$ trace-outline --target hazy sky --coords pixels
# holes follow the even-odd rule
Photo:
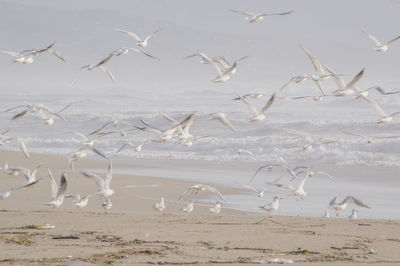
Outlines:
[[[67,58],[68,62],[64,63],[49,55],[37,56],[37,62],[31,65],[11,65],[12,58],[6,55],[0,55],[0,86],[17,88],[34,87],[68,88],[74,74],[84,65],[98,62],[113,50],[123,46],[134,46],[134,41],[112,29],[117,27],[145,35],[157,29],[162,28],[152,39],[146,51],[159,57],[160,61],[156,62],[136,53],[115,59],[108,65],[122,87],[136,86],[165,88],[194,86],[199,87],[276,87],[292,76],[313,71],[312,66],[298,45],[303,45],[322,61],[338,72],[354,75],[363,67],[367,68],[365,76],[360,84],[367,86],[379,84],[392,86],[400,84],[399,71],[400,42],[393,44],[386,54],[378,54],[373,49],[373,44],[361,31],[361,27],[385,42],[400,34],[399,4],[389,0],[322,1],[318,0],[268,1],[240,1],[236,0],[222,1],[165,0],[161,1],[149,0],[144,1],[118,0],[112,1],[92,0],[88,1],[34,0],[1,0],[0,5],[0,30],[2,34],[1,49],[20,51],[26,49],[44,47],[57,40],[55,48]],[[183,61],[182,57],[200,50],[212,56],[223,55],[232,60],[248,55],[248,59],[241,62],[238,73],[226,84],[214,84],[209,81],[215,77],[213,71],[198,63],[197,59]],[[257,12],[278,12],[294,10],[292,15],[279,17],[270,17],[258,23],[250,24],[241,15],[230,12],[228,8]],[[89,73],[83,72],[76,86],[83,87],[113,86],[103,73]]]

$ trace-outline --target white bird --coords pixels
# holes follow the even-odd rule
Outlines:
[[[259,198],[263,198],[264,194],[264,192],[268,189],[266,188],[265,188],[261,190],[259,190],[249,185],[243,185],[247,188],[255,192]]]
[[[63,172],[60,180],[60,184],[58,187],[57,183],[51,173],[50,169],[48,169],[49,176],[51,184],[52,197],[52,201],[45,203],[45,205],[52,206],[53,209],[56,208],[60,207],[62,205],[67,187],[66,173]]]
[[[110,198],[106,198],[104,202],[103,201],[102,206],[106,211],[108,210],[112,207],[112,203]]]
[[[110,189],[110,184],[113,176],[112,175],[112,160],[110,160],[109,163],[108,170],[105,176],[105,179],[95,174],[86,172],[81,172],[85,177],[93,179],[95,181],[97,188],[97,193],[94,193],[104,198],[108,198],[110,197],[114,194],[114,190]]]
[[[314,68],[318,75],[318,76],[315,77],[314,75],[308,75],[311,77],[307,77],[307,75],[303,76],[306,78],[311,78],[312,77],[315,82],[314,78],[319,81],[321,81],[329,78],[332,76],[325,72],[319,60],[314,56],[305,48],[302,46],[300,46],[306,54],[310,60]],[[326,95],[325,93],[322,94]],[[297,80],[296,82],[298,82]]]
[[[215,188],[214,187],[202,184],[197,184],[190,187],[186,190],[184,192],[178,199],[179,202],[187,193],[196,194],[197,194],[201,191],[209,191],[213,193],[216,193],[221,199],[225,201],[225,199],[221,193]]]
[[[248,57],[246,56],[243,57],[237,60],[227,69],[221,70],[218,64],[213,61],[210,61],[209,65],[210,64],[216,73],[216,78],[212,80],[212,81],[216,83],[225,82],[229,80],[232,76],[234,74],[237,72],[238,62]]]
[[[1,112],[8,112],[17,109],[23,108],[23,111],[20,112],[12,117],[11,120],[14,121],[25,116],[27,113],[36,114],[41,118],[42,118],[44,122],[46,125],[50,125],[54,123],[54,118],[57,117],[65,121],[66,119],[60,114],[71,106],[71,104],[69,104],[60,110],[58,111],[52,111],[50,108],[46,107],[42,104],[33,105],[31,104],[22,104],[24,105],[19,105],[8,109]]]
[[[357,210],[355,209],[353,209],[351,215],[347,218],[352,219],[357,219],[358,218],[357,215]]]
[[[87,206],[89,198],[92,196],[90,195],[82,196],[79,194],[68,194],[70,195],[65,195],[65,198],[72,198],[72,201],[73,205],[79,208],[83,208]]]
[[[338,203],[337,196],[336,196],[330,201],[329,206],[331,209],[335,210],[336,214],[336,216],[338,216],[340,211],[346,208],[348,204],[354,204],[360,206],[360,207],[371,208],[371,207],[360,200],[352,196],[347,196],[343,201],[339,202]]]
[[[387,51],[389,47],[390,44],[399,39],[400,39],[400,36],[398,36],[395,38],[383,44],[375,37],[371,35],[364,30],[361,31],[367,36],[367,37],[373,41],[376,47],[375,50],[378,52],[382,52],[382,53]]]
[[[113,120],[104,124],[99,128],[93,131],[88,134],[89,136],[97,134],[104,129],[111,126],[115,128],[120,126],[122,125],[131,126],[129,127],[134,127],[134,125],[128,122],[124,121],[117,120]]]
[[[282,199],[277,196],[274,196],[272,202],[264,205],[265,206],[258,207],[260,208],[266,212],[268,214],[269,214],[274,211],[277,211],[279,207],[279,199]]]
[[[247,98],[252,98],[257,99],[262,97],[266,95],[265,93],[250,93],[252,94],[247,94],[243,95],[240,97],[233,98],[232,100],[241,100],[241,97],[246,99]]]
[[[334,91],[334,96],[340,97],[341,96],[346,96],[354,94],[355,92],[359,92],[359,90],[355,85],[362,77],[364,73],[365,69],[364,67],[349,83],[345,84],[343,78],[328,67],[324,64],[325,69],[332,75],[338,88],[338,90]]]
[[[187,205],[182,208],[182,211],[187,213],[191,213],[193,211],[194,207],[194,200],[190,200],[187,204]]]
[[[2,53],[9,55],[15,58],[12,63],[18,63],[29,64],[34,62],[34,57],[38,55],[47,51],[51,53],[60,59],[65,62],[65,59],[57,52],[52,48],[55,44],[55,42],[45,48],[41,49],[35,49],[25,50],[19,53],[13,51],[1,50]]]
[[[8,198],[11,194],[11,192],[17,190],[34,185],[35,184],[41,180],[37,180],[34,182],[26,183],[20,186],[7,189],[6,191],[1,191],[0,194],[0,200],[2,200]]]
[[[119,32],[123,33],[135,39],[136,41],[136,45],[143,48],[147,47],[149,39],[156,33],[160,31],[162,29],[159,29],[153,32],[147,36],[143,39],[141,38],[136,34],[125,30],[119,29],[118,30],[117,28],[113,30],[115,30]]]
[[[116,153],[118,153],[122,151],[122,150],[128,146],[130,146],[134,147],[134,151],[136,152],[140,152],[142,150],[142,146],[145,144],[150,142],[151,141],[146,139],[143,141],[138,145],[133,144],[132,142],[128,142],[121,147]]]
[[[37,172],[42,165],[43,164],[40,164],[36,166],[36,167],[32,172],[28,169],[24,167],[20,167],[10,168],[9,169],[7,174],[15,176],[18,176],[21,172],[24,176],[24,177],[26,180],[25,184],[33,183],[37,181],[38,179],[36,176]]]
[[[110,54],[99,62],[95,64],[92,64],[86,65],[80,68],[81,70],[86,69],[89,71],[91,71],[99,68],[100,69],[105,73],[107,74],[107,75],[113,82],[115,84],[118,86],[118,84],[115,79],[111,72],[103,65],[108,62],[114,55],[114,53],[110,53]],[[78,77],[78,74],[75,74],[74,80],[71,82],[71,86],[75,83]]]
[[[153,207],[154,207],[154,209],[161,212],[162,211],[164,211],[166,207],[165,202],[163,197],[161,197],[160,200],[155,203]]]
[[[373,137],[365,135],[349,132],[347,131],[343,131],[343,133],[354,136],[356,136],[364,138],[367,142],[369,144],[370,144],[374,142],[374,139],[393,139],[400,138],[400,136],[381,136]]]
[[[245,99],[243,98],[238,94],[238,95],[241,99],[247,106],[250,112],[252,113],[253,117],[251,121],[250,122],[262,121],[263,120],[266,118],[265,113],[271,106],[273,103],[275,99],[276,95],[276,93],[274,93],[263,108],[259,111],[256,110],[255,106]]]
[[[216,120],[220,122],[223,125],[230,129],[231,131],[236,132],[236,130],[228,118],[226,113],[216,112],[218,113],[213,113],[211,119],[209,120]]]
[[[8,171],[9,165],[8,167],[8,162],[5,162],[1,167],[0,165],[0,170],[6,171],[7,169]]]
[[[22,138],[16,137],[9,137],[2,134],[0,134],[0,145],[3,144],[7,144],[13,142],[18,145],[18,146],[22,152],[25,156],[26,158],[30,158],[30,155],[26,147],[25,143]]]
[[[264,19],[264,17],[268,16],[287,15],[292,13],[295,11],[291,10],[286,12],[278,13],[254,13],[246,11],[240,11],[232,9],[228,9],[232,12],[240,14],[245,16],[245,19],[252,23],[260,21]]]
[[[218,201],[217,201],[215,205],[213,207],[209,208],[210,211],[215,214],[219,214],[221,210],[221,206],[222,202]]]
[[[361,95],[362,100],[363,99],[372,106],[375,111],[381,116],[381,119],[377,121],[377,124],[381,124],[391,122],[393,119],[393,117],[399,114],[400,114],[400,112],[396,112],[389,115],[384,112],[378,104],[374,101],[368,98]]]
[[[330,214],[329,209],[328,207],[325,211],[324,216],[323,214],[323,218],[330,218]]]
[[[153,59],[155,59],[159,60],[158,58],[154,56],[140,50],[136,48],[132,47],[122,47],[118,49],[117,49],[112,52],[115,56],[119,56],[127,54],[129,51],[133,51],[137,53],[141,53]]]
[[[83,149],[87,149],[92,151],[96,154],[102,157],[107,160],[109,159],[105,154],[105,153],[94,147],[95,141],[92,137],[92,139],[88,137],[81,133],[74,131],[74,133],[82,138],[82,145],[86,147]],[[80,151],[81,150],[76,151],[79,153]]]

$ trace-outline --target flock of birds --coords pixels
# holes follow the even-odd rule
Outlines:
[[[125,136],[129,131],[138,131],[157,135],[156,139],[147,138],[138,145],[131,142],[127,142],[117,150],[116,154],[129,147],[133,147],[136,152],[140,152],[144,144],[152,142],[164,143],[172,142],[191,147],[195,141],[208,136],[194,136],[190,131],[191,127],[196,120],[201,119],[218,121],[229,130],[237,132],[227,115],[221,112],[202,117],[194,112],[180,120],[165,114],[161,114],[171,125],[167,128],[160,128],[141,120],[139,125],[124,121],[113,120],[95,129],[87,135],[79,132],[73,132],[82,139],[82,147],[68,155],[68,162],[73,172],[78,161],[92,153],[96,154],[109,161],[108,170],[104,178],[91,172],[79,171],[83,176],[94,181],[98,191],[90,195],[67,194],[68,177],[67,173],[63,172],[58,185],[49,168],[48,173],[51,186],[51,200],[45,204],[54,208],[58,208],[63,204],[64,198],[71,198],[74,206],[81,208],[87,206],[89,198],[95,195],[100,197],[103,208],[107,210],[112,207],[111,196],[116,192],[110,187],[112,179],[112,162],[111,157],[96,147],[96,138],[111,135]],[[255,93],[243,95],[238,94],[233,100],[240,101],[247,106],[251,114],[250,123],[260,122],[267,118],[266,114],[268,110],[280,96],[281,92],[291,84],[301,83],[306,80],[312,80],[320,94],[311,96],[300,96],[291,99],[299,99],[310,98],[315,101],[321,101],[326,97],[343,97],[356,96],[356,99],[362,99],[374,109],[380,117],[377,124],[390,123],[399,112],[387,114],[375,101],[368,97],[370,90],[382,95],[392,95],[400,93],[400,91],[387,92],[378,86],[362,89],[357,86],[358,81],[364,76],[365,68],[356,74],[349,82],[345,82],[343,75],[335,72],[326,65],[322,63],[305,48],[301,47],[311,62],[316,72],[291,77],[282,87],[270,96],[263,107],[258,110],[249,99],[257,99],[267,95],[263,93]],[[290,192],[287,197],[293,197],[297,200],[303,200],[307,194],[304,189],[306,182],[315,175],[323,175],[334,181],[333,177],[329,173],[306,166],[291,167],[282,157],[278,162],[261,166],[254,174],[245,187],[255,192],[261,199],[268,187],[276,187]],[[113,83],[118,84],[113,75],[105,65],[113,58],[124,55],[131,51],[142,54],[152,59],[160,59],[144,51],[152,37],[162,29],[157,30],[143,38],[132,32],[121,29],[114,30],[136,40],[135,47],[122,47],[111,52],[98,62],[82,66],[81,70],[90,70],[100,69],[111,79]],[[195,54],[185,56],[184,60],[199,57],[201,63],[211,67],[215,71],[216,77],[211,81],[216,82],[227,82],[237,72],[239,62],[248,58],[244,56],[231,62],[222,56],[211,57],[198,50]],[[72,104],[55,111],[41,104],[23,104],[1,111],[4,113],[18,111],[10,120],[14,121],[20,119],[27,115],[32,115],[40,118],[46,126],[51,126],[57,119],[66,120],[63,114]],[[43,179],[35,177],[42,164],[38,165],[33,171],[23,167],[10,167],[5,163],[0,170],[14,176],[23,175],[26,180],[23,184],[0,192],[0,199],[10,198],[11,192],[33,186]],[[50,53],[65,62],[64,57],[54,49],[55,42],[43,49],[32,49],[19,52],[2,50],[0,52],[14,57],[13,63],[31,64],[38,55],[45,53]],[[267,187],[261,190],[251,186],[252,182],[261,170],[266,169],[270,171],[277,167],[284,169],[289,175],[291,180],[283,183],[279,182],[281,178],[266,183]],[[220,191],[214,187],[202,184],[197,184],[188,188],[177,200],[179,202],[188,195],[197,194],[203,191],[214,193],[220,198],[213,206],[209,208],[210,212],[217,214],[221,212],[221,206],[226,199]],[[330,211],[335,211],[336,215],[350,204],[371,209],[369,205],[352,196],[347,196],[340,202],[336,197],[331,200],[326,210],[324,217],[330,217]],[[258,13],[246,12],[230,9],[231,12],[243,15],[251,23],[259,22],[268,16],[283,16],[291,14],[294,10],[278,13]],[[26,157],[31,157],[22,138],[8,136],[8,130],[0,134],[0,144],[15,143]],[[382,53],[386,52],[391,44],[400,38],[399,36],[385,43],[381,43],[377,38],[362,30],[368,38],[374,42],[377,52]],[[268,214],[278,210],[279,202],[284,197],[274,196],[272,202],[259,207]],[[324,86],[323,81],[333,78],[338,88],[329,94]],[[166,208],[165,199],[161,197],[153,206],[155,210],[163,212]],[[195,201],[191,198],[181,210],[187,213],[193,212]],[[369,143],[374,142],[372,137],[345,131],[346,134],[362,137]],[[349,218],[357,218],[357,210],[354,208]],[[252,153],[241,148],[237,153]],[[77,81],[78,73],[74,78],[72,85]],[[389,136],[386,138],[397,138],[400,136]],[[120,127],[124,129],[115,130]],[[299,180],[298,185],[294,185]]]

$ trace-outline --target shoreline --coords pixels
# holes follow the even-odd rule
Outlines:
[[[101,201],[96,197],[90,198],[88,206],[83,209],[74,208],[68,198],[59,209],[52,210],[43,204],[51,200],[50,185],[45,168],[50,167],[58,183],[62,171],[68,171],[68,182],[67,193],[77,193],[86,194],[95,192],[95,185],[93,181],[69,170],[66,158],[49,155],[32,154],[31,159],[26,159],[18,152],[10,152],[0,151],[0,161],[7,159],[10,166],[22,165],[31,169],[41,162],[45,163],[37,174],[44,179],[31,188],[14,191],[9,198],[0,201],[0,217],[2,224],[0,231],[0,265],[91,265],[96,264],[147,265],[156,264],[177,265],[214,264],[218,265],[227,264],[237,265],[258,263],[271,259],[291,260],[297,265],[365,265],[392,265],[400,262],[399,248],[400,238],[400,221],[387,219],[332,219],[315,217],[259,214],[230,209],[224,206],[219,215],[212,214],[208,209],[213,205],[201,202],[219,199],[215,195],[206,193],[185,198],[182,202],[177,202],[179,195],[195,182],[174,179],[114,173],[111,186],[116,192],[112,197],[113,207],[106,212],[101,206]],[[85,159],[79,162],[79,167],[97,169],[100,176],[106,171],[107,161]],[[23,177],[15,177],[1,173],[2,186],[11,187],[23,182]],[[240,189],[219,185],[215,186],[226,196],[243,193]],[[158,212],[153,209],[153,205],[161,196],[165,197],[167,207],[164,212]],[[196,200],[194,211],[189,214],[180,210],[191,197]],[[139,185],[160,185],[156,187],[124,188],[128,184]],[[116,161],[113,165],[114,169],[134,166]],[[270,199],[263,199],[264,203]]]

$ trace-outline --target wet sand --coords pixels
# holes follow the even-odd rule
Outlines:
[[[68,186],[67,193],[95,193],[94,181],[85,178],[77,172],[73,174],[68,167],[67,160],[63,157],[33,154],[31,159],[26,159],[18,152],[0,151],[0,163],[7,161],[11,167],[16,166],[35,167],[40,161],[44,163],[38,174],[43,180],[33,187],[13,192],[9,198],[0,201],[0,262],[4,265],[97,265],[113,264],[117,265],[146,264],[184,265],[197,264],[241,264],[276,258],[293,260],[295,265],[400,265],[400,222],[396,220],[374,220],[360,219],[356,220],[282,216],[270,216],[242,212],[224,208],[219,215],[212,215],[208,210],[208,206],[196,205],[193,213],[187,214],[180,211],[185,202],[175,202],[179,196],[193,182],[153,177],[135,176],[115,174],[111,184],[116,193],[112,196],[113,207],[106,213],[102,208],[100,199],[96,197],[90,199],[87,208],[75,209],[68,198],[59,209],[52,210],[43,204],[51,199],[50,186],[46,168],[50,168],[58,181],[62,171],[68,172]],[[81,168],[100,168],[100,175],[105,172],[107,161],[82,160],[77,164]],[[23,177],[14,177],[1,173],[1,190],[21,184]],[[160,214],[151,207],[160,196],[166,197],[167,209]],[[220,186],[216,186],[223,193],[233,193],[236,189]],[[129,184],[140,185],[159,185],[156,187],[147,187],[125,188]],[[126,164],[114,162],[114,168],[123,167],[136,167]],[[55,227],[50,229],[42,228],[46,223]]]

